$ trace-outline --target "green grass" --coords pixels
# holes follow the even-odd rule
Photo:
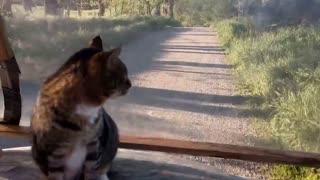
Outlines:
[[[235,65],[235,70],[240,80],[240,88],[242,93],[248,95],[261,97],[264,102],[257,107],[268,112],[269,116],[264,118],[268,121],[265,131],[270,132],[269,137],[280,147],[286,149],[313,152],[320,152],[320,50],[320,29],[317,27],[301,27],[283,28],[274,32],[255,32],[249,22],[245,21],[237,21],[235,19],[222,21],[216,25],[222,40],[229,52],[229,59],[231,63]],[[303,168],[288,166],[274,166],[271,170],[270,179],[319,179],[320,173],[309,168]]]
[[[138,37],[144,33],[150,31],[154,31],[169,26],[179,26],[178,22],[171,19],[159,17],[121,17],[119,18],[100,18],[90,19],[56,18],[17,18],[7,19],[8,30],[11,43],[18,62],[22,70],[22,78],[25,79],[39,80],[51,73],[71,55],[76,51],[80,49],[88,46],[89,42],[94,36],[99,35],[103,38],[105,47],[109,48],[125,44],[131,40]]]

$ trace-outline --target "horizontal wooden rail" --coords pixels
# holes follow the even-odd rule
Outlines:
[[[184,154],[198,156],[218,157],[221,158],[243,160],[247,161],[271,163],[296,165],[314,167],[320,168],[320,154],[315,153],[297,152],[277,150],[253,147],[242,146],[213,143],[197,142],[186,141],[169,139],[151,138],[136,137],[126,136],[121,136],[120,141],[120,148],[130,149],[137,150],[154,151],[170,153]],[[26,127],[21,127],[5,125],[0,125],[0,136],[10,136],[24,138],[30,138],[31,136],[30,128]]]

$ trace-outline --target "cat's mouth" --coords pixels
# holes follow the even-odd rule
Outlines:
[[[122,89],[124,90],[120,90],[114,91],[111,95],[111,96],[108,97],[112,99],[113,99],[120,96],[124,96],[124,95],[128,94],[129,90],[130,89]]]

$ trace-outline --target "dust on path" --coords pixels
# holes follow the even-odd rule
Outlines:
[[[250,120],[238,115],[244,107],[240,104],[245,100],[238,96],[232,71],[232,67],[226,63],[224,51],[218,41],[218,35],[207,28],[169,28],[162,31],[151,33],[125,46],[122,57],[128,67],[134,86],[128,96],[111,101],[105,107],[117,122],[122,134],[141,136],[148,136],[168,138],[173,138],[231,144],[254,145],[256,136],[250,125]],[[196,160],[216,166],[227,173],[260,179],[262,178],[256,170],[260,168],[256,164],[210,158],[197,158]]]

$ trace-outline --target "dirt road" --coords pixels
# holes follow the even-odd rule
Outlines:
[[[126,45],[123,50],[122,58],[127,65],[134,86],[126,97],[109,101],[106,106],[107,110],[117,122],[122,134],[127,134],[139,136],[148,136],[214,142],[231,144],[254,145],[255,134],[250,127],[250,121],[238,115],[244,107],[240,104],[245,100],[238,95],[235,86],[236,82],[231,72],[232,67],[226,63],[224,51],[219,43],[217,34],[206,28],[169,28],[161,31],[150,33]],[[256,171],[257,167],[255,164],[209,158],[196,158],[185,156],[185,158],[199,161],[219,168],[226,173],[248,177],[261,178]],[[23,118],[22,125],[29,125],[29,119],[37,93],[37,85],[32,85],[32,82],[23,81],[22,86],[23,108]],[[28,145],[29,141],[17,141],[0,138],[0,147],[7,147]]]
[[[120,128],[121,133],[140,136],[147,136],[205,141],[232,144],[253,145],[255,135],[250,127],[249,119],[239,117],[244,99],[237,95],[234,78],[231,71],[231,66],[226,63],[224,51],[218,41],[218,35],[207,28],[171,28],[158,32],[152,33],[125,46],[122,58],[127,64],[134,86],[128,96],[109,102],[106,107],[111,114],[116,120]],[[228,173],[249,177],[261,178],[255,172],[256,168],[254,164],[235,161],[228,161],[213,159],[202,158],[197,160],[217,167]]]

